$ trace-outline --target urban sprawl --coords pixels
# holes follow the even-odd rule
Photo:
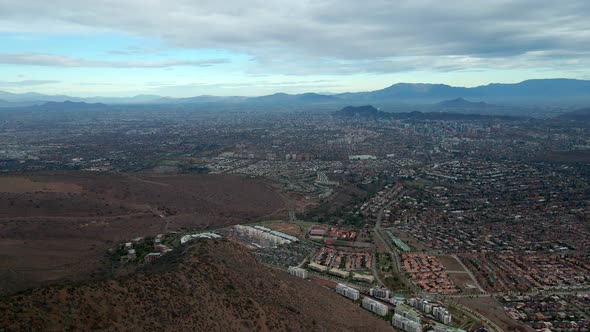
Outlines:
[[[7,171],[74,169],[92,172],[128,172],[148,170],[159,173],[186,173],[235,174],[266,179],[282,191],[290,202],[284,218],[203,231],[168,231],[153,237],[138,237],[119,244],[109,252],[117,266],[148,264],[192,241],[223,238],[247,245],[261,263],[287,271],[293,276],[322,284],[390,323],[394,328],[408,332],[480,330],[507,330],[472,303],[493,300],[509,319],[539,331],[588,331],[590,327],[590,164],[576,159],[590,150],[590,129],[576,123],[553,125],[533,119],[413,120],[345,118],[322,112],[278,113],[230,112],[145,115],[124,111],[105,114],[99,122],[80,117],[39,118],[24,125],[16,117],[5,116],[0,124],[0,170]],[[37,130],[51,121],[50,130]]]

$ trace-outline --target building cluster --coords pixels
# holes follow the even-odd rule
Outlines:
[[[582,292],[578,294],[564,295],[546,295],[542,294],[526,295],[505,295],[498,298],[502,303],[507,314],[512,318],[516,320],[522,321],[538,331],[588,331],[590,328],[590,321],[587,315],[590,309],[590,293],[586,292]]]
[[[312,156],[310,153],[296,154],[292,153],[290,154],[286,154],[284,159],[286,160],[303,161],[310,161],[312,160]]]
[[[274,247],[299,241],[298,238],[263,226],[253,226],[255,227],[240,225],[233,226],[234,234],[236,236],[242,237],[250,240],[250,243],[258,247]]]
[[[412,282],[427,292],[442,294],[453,294],[458,292],[457,288],[449,278],[443,266],[434,255],[410,253],[404,253],[402,256],[402,262],[404,270],[410,274],[410,278]]]
[[[307,162],[272,160],[263,160],[246,162],[241,159],[216,158],[209,161],[206,166],[210,173],[219,174],[239,174],[243,175],[264,177],[280,185],[284,191],[302,194],[308,199],[321,199],[329,197],[333,192],[335,187],[339,185],[338,181],[331,180],[328,174],[333,174],[344,167],[341,161],[330,161],[314,160]]]
[[[373,276],[364,272],[369,272],[372,265],[372,255],[367,252],[345,252],[326,247],[321,247],[312,258],[308,266],[311,269],[322,272],[327,272],[333,275],[343,278],[347,278],[352,275],[353,279],[366,282],[371,282],[375,279]]]
[[[333,227],[326,225],[314,225],[309,231],[310,239],[315,240],[323,240],[327,238],[335,240],[350,241],[355,241],[357,238],[357,232],[355,231],[338,227]]]
[[[526,162],[519,160],[500,160],[496,157],[485,160],[470,157],[459,160],[434,163],[424,168],[414,176],[414,185],[404,185],[404,195],[390,206],[391,220],[394,225],[394,235],[403,234],[422,246],[423,251],[455,253],[473,274],[477,282],[487,291],[497,292],[539,290],[573,290],[584,289],[590,286],[590,279],[583,277],[589,275],[590,257],[586,254],[590,249],[590,231],[587,226],[589,204],[587,198],[588,183],[580,169],[570,165]],[[392,239],[397,248],[402,248]]]
[[[364,297],[361,302],[361,306],[365,309],[377,315],[382,316],[386,316],[389,311],[389,306],[374,299],[368,297]],[[360,292],[354,288],[341,283],[336,285],[336,292],[341,295],[355,301],[360,299]]]
[[[136,262],[151,263],[173,250],[170,246],[163,243],[165,236],[164,234],[159,234],[155,237],[138,237],[131,240],[131,242],[127,242],[121,245],[118,250],[114,253],[116,259],[123,263]]]
[[[180,239],[180,244],[184,244],[195,239],[208,239],[221,238],[222,236],[213,232],[204,232],[202,233],[190,234],[182,236]]]
[[[395,313],[392,319],[392,325],[397,328],[403,331],[408,332],[423,332],[423,327],[421,323],[421,315],[410,307],[404,304],[400,304],[395,307]]]
[[[372,247],[372,240],[366,227],[360,229],[360,231],[334,226],[316,224],[311,227],[308,233],[308,238],[313,241],[323,243],[330,246],[361,248],[368,248]]]
[[[452,320],[452,316],[447,309],[440,304],[435,302],[430,301],[422,298],[411,298],[408,303],[414,308],[426,314],[430,314],[438,321],[444,324],[450,324]]]
[[[503,292],[508,291],[545,290],[568,291],[587,289],[590,285],[590,266],[584,263],[588,260],[587,255],[577,255],[572,253],[547,255],[528,253],[515,253],[511,250],[506,252],[478,253],[468,253],[460,255],[461,259],[474,274],[479,284],[489,291]]]
[[[286,268],[290,266],[298,266],[307,259],[307,257],[317,248],[306,241],[299,241],[297,242],[293,242],[276,247],[256,247],[253,251],[253,253],[259,262],[279,267]],[[252,240],[248,239],[244,239],[246,244],[250,244]]]
[[[377,157],[373,155],[350,155],[349,158],[349,160],[372,160],[377,159]]]
[[[391,210],[386,208],[399,199],[398,195],[399,195],[402,189],[401,184],[387,184],[383,190],[379,191],[367,201],[361,204],[355,213],[361,215],[362,217],[375,222],[378,215],[383,212],[382,218],[384,222],[383,226],[385,227],[390,226],[386,223],[390,218],[391,214]]]

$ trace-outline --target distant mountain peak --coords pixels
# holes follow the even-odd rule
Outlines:
[[[291,107],[325,105],[342,106],[348,104],[378,104],[384,107],[393,104],[430,104],[445,100],[450,100],[456,103],[465,103],[471,100],[484,100],[491,103],[518,105],[533,105],[537,106],[544,103],[555,105],[577,106],[582,107],[590,103],[590,80],[583,80],[559,78],[555,79],[535,79],[527,80],[517,83],[494,83],[473,87],[458,87],[445,84],[419,83],[397,83],[380,90],[361,92],[349,92],[334,94],[324,94],[313,92],[298,94],[289,94],[281,92],[273,94],[254,97],[246,97],[202,96],[181,98],[163,97],[155,95],[137,95],[133,97],[75,97],[63,95],[45,95],[37,93],[12,93],[0,91],[0,99],[4,100],[1,107],[28,107],[32,105],[39,105],[45,102],[97,102],[112,105],[135,104],[203,104],[203,103],[235,106],[239,103],[249,107],[271,107],[282,106]],[[463,100],[455,100],[459,95]],[[470,107],[474,107],[478,104],[474,102]],[[486,106],[480,102],[480,107]]]
[[[336,112],[336,115],[340,116],[344,116],[351,117],[349,116],[372,117],[376,117],[380,115],[381,111],[380,111],[371,105],[366,105],[362,106],[347,106],[341,109],[340,111]]]
[[[60,102],[50,101],[34,107],[38,109],[49,110],[78,110],[99,109],[108,108],[109,106],[105,104],[101,103],[95,103],[77,102],[66,100],[67,101]]]
[[[590,121],[590,107],[580,109],[570,112],[562,114],[556,117],[558,120],[575,121],[583,121],[587,122]]]
[[[465,99],[461,97],[454,99],[443,101],[436,104],[435,106],[441,108],[472,108],[470,109],[477,108],[479,109],[484,108],[495,108],[499,106],[486,103],[482,101],[477,102],[473,102]]]

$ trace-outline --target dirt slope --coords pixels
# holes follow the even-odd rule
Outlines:
[[[0,302],[0,326],[7,331],[53,331],[72,330],[131,331],[394,331],[387,323],[333,292],[308,281],[290,276],[282,271],[274,270],[258,264],[250,253],[239,245],[226,240],[204,240],[169,255],[142,271],[119,279],[69,286],[57,286],[31,291],[5,299]]]
[[[167,176],[114,174],[70,171],[55,172],[30,173],[7,176],[0,176],[0,295],[65,279],[72,280],[81,280],[93,274],[103,273],[106,267],[104,259],[106,250],[116,242],[163,232],[167,222],[159,216],[164,211],[170,212],[168,230],[189,229],[204,229],[246,222],[284,210],[284,199],[264,181],[235,176],[197,175],[171,175]]]

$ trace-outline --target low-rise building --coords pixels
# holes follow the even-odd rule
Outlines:
[[[328,272],[333,275],[343,278],[347,278],[350,274],[350,272],[338,269],[339,268],[333,268],[328,271]]]
[[[370,283],[372,283],[374,280],[374,276],[370,275],[357,273],[353,273],[352,277],[354,281],[355,280]]]
[[[317,271],[324,272],[328,270],[328,267],[323,265],[318,264],[314,262],[310,262],[308,265],[309,268]]]
[[[145,255],[144,260],[145,263],[151,263],[153,262],[162,256],[162,254],[158,252],[159,253],[149,253]]]
[[[128,249],[127,259],[132,260],[136,258],[137,257],[136,254],[136,250],[134,249]]]

